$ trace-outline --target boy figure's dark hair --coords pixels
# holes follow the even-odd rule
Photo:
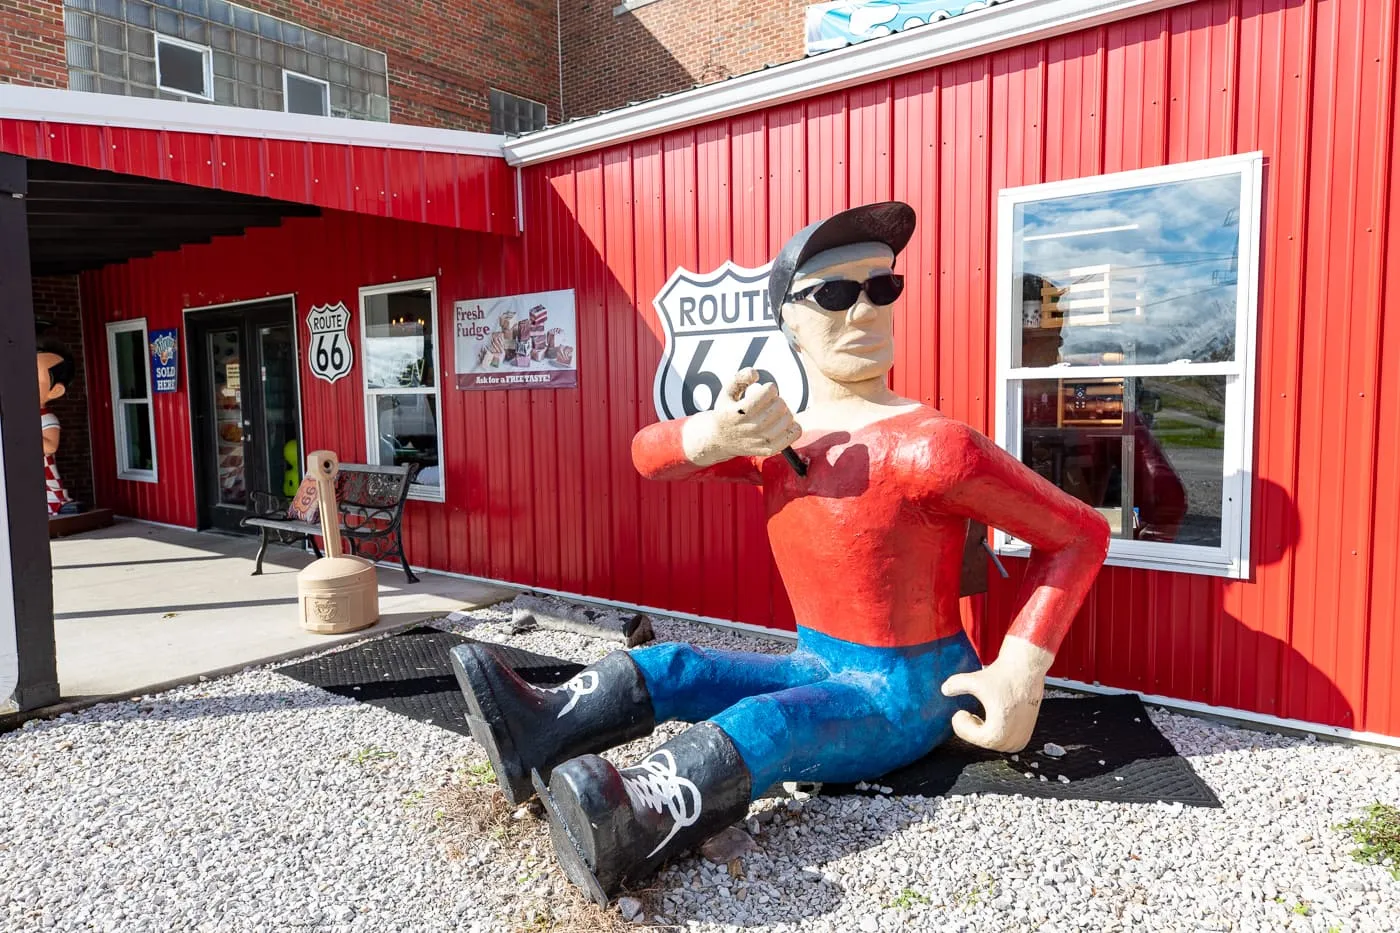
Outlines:
[[[59,356],[60,360],[49,367],[51,385],[61,385],[67,388],[76,375],[76,368],[72,354],[60,343],[50,340],[40,340],[37,344],[36,353],[47,353]]]

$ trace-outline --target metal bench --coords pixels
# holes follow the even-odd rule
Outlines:
[[[397,558],[409,583],[419,582],[406,561],[402,540],[402,515],[412,477],[412,467],[341,463],[336,481],[336,494],[340,531],[352,554],[379,561]],[[291,544],[301,540],[307,541],[318,559],[323,555],[315,540],[323,534],[320,522],[306,522],[287,517],[290,499],[268,492],[252,491],[253,512],[239,523],[242,528],[259,528],[261,539],[253,575],[260,575],[266,550],[274,534],[280,543]]]

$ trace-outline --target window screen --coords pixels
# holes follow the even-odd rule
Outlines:
[[[287,112],[323,116],[329,115],[329,84],[293,73],[288,72],[284,75],[286,80],[285,97],[285,108]]]
[[[206,62],[210,50],[176,43],[158,36],[156,48],[159,87],[166,90],[202,97],[212,97],[206,82],[207,77]]]

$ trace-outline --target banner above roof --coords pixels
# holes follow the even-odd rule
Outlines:
[[[806,12],[806,55],[813,55],[983,9],[1006,0],[834,0],[808,5]]]

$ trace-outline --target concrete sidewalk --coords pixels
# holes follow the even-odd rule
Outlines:
[[[188,531],[132,522],[119,522],[111,528],[50,542],[54,568],[55,626],[59,680],[63,701],[144,693],[157,686],[315,650],[401,628],[455,611],[479,608],[513,596],[515,591],[422,571],[418,584],[407,584],[401,569],[378,567],[381,620],[371,628],[340,636],[317,635],[301,629],[297,607],[297,571],[313,560],[312,554],[288,547],[270,546],[262,576],[251,576],[258,539],[227,534]]]

